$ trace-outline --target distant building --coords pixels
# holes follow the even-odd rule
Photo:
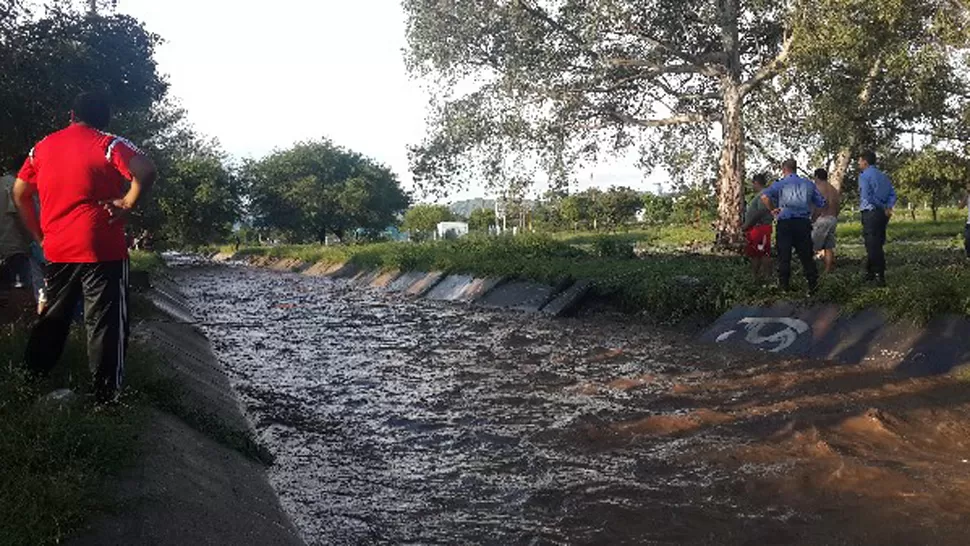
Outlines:
[[[436,239],[446,239],[457,238],[465,236],[469,233],[468,223],[464,222],[441,222],[437,224],[436,235]]]

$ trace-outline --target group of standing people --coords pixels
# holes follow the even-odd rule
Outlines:
[[[767,278],[772,266],[772,231],[775,230],[779,287],[786,291],[790,290],[792,253],[797,254],[808,284],[809,293],[814,294],[818,290],[819,275],[815,257],[822,257],[827,273],[833,272],[835,265],[836,230],[841,204],[841,194],[828,180],[826,169],[816,169],[813,181],[799,176],[797,162],[790,158],[781,164],[782,177],[769,186],[765,174],[754,175],[752,183],[756,194],[747,206],[743,228],[746,235],[746,255],[750,258],[756,279]],[[867,255],[865,280],[877,286],[885,286],[885,258],[884,249],[887,227],[897,200],[896,193],[888,176],[876,167],[876,155],[868,150],[858,157],[859,170],[860,212]]]
[[[32,242],[46,261],[39,317],[28,342],[25,358],[28,371],[38,379],[48,375],[62,354],[78,302],[83,302],[83,313],[88,343],[88,358],[93,376],[95,401],[101,405],[115,402],[122,386],[128,337],[128,247],[125,232],[126,218],[150,190],[157,176],[155,165],[130,141],[105,131],[112,117],[107,98],[97,93],[82,93],[74,102],[68,127],[49,135],[38,143],[22,163],[12,185],[8,179],[1,210],[0,242],[10,241],[11,245],[0,247],[0,271],[7,270],[18,279],[26,273],[22,265],[28,259],[23,249]]]

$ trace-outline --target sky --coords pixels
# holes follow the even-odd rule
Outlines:
[[[198,131],[218,139],[227,152],[238,158],[258,158],[276,149],[284,149],[302,140],[326,137],[341,145],[366,155],[392,168],[407,189],[411,187],[406,146],[418,143],[424,134],[427,97],[419,82],[410,79],[403,59],[406,19],[399,0],[118,0],[118,11],[138,18],[166,41],[155,54],[161,70],[171,82],[170,93],[181,102]],[[630,158],[579,173],[580,187],[626,185],[642,190],[656,189],[656,177],[646,180]],[[454,200],[486,196],[482,188],[472,187],[451,196]]]

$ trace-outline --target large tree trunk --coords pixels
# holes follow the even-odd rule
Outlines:
[[[717,195],[718,201],[718,214],[715,226],[715,244],[722,248],[741,250],[743,246],[743,234],[741,228],[743,223],[744,146],[744,133],[742,109],[743,101],[740,82],[741,76],[741,66],[738,21],[740,16],[740,0],[723,0],[721,7],[721,38],[727,61],[727,72],[722,79],[722,88],[724,108],[722,123],[722,146],[719,169]]]
[[[742,111],[742,101],[736,85],[728,83],[725,85],[724,110],[724,117],[722,121],[722,148],[720,160],[717,192],[718,206],[718,213],[716,225],[716,245],[723,248],[740,249],[743,241],[742,225],[744,204],[743,199],[744,171],[744,135]]]
[[[835,189],[841,192],[845,176],[848,171],[852,157],[852,150],[850,146],[845,146],[839,153],[829,176],[829,180]]]
[[[858,145],[856,138],[858,132],[857,128],[852,134],[848,145],[841,149],[838,155],[829,177],[829,181],[837,190],[841,192],[843,187],[844,179],[853,158],[853,152],[852,148]],[[873,87],[881,69],[881,60],[877,59],[873,64],[868,73],[858,96],[858,111],[861,113],[867,109],[871,100]]]

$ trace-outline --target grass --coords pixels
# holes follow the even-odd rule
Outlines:
[[[240,255],[294,258],[307,262],[351,262],[365,268],[428,270],[521,278],[554,284],[575,279],[592,279],[595,293],[631,312],[642,312],[658,320],[672,323],[695,318],[709,320],[737,305],[767,305],[782,300],[799,300],[807,290],[797,264],[792,278],[796,293],[783,294],[774,287],[753,282],[745,258],[710,252],[711,231],[704,227],[662,226],[610,234],[578,233],[490,238],[472,236],[453,241],[337,246],[302,245],[243,248]],[[889,288],[871,288],[863,284],[864,253],[856,215],[847,213],[838,227],[839,263],[835,274],[824,276],[816,301],[838,304],[850,311],[873,307],[886,309],[892,317],[923,323],[942,313],[970,315],[970,268],[962,250],[963,211],[941,210],[941,221],[933,224],[922,211],[915,221],[906,214],[899,214],[890,225],[887,248]],[[641,259],[629,259],[629,248],[636,244]]]
[[[135,250],[130,253],[130,267],[132,271],[139,271],[151,273],[157,272],[165,267],[164,261],[159,254],[153,252],[139,251]]]
[[[145,412],[118,408],[94,413],[90,404],[83,401],[60,409],[37,403],[38,397],[48,389],[28,382],[18,366],[28,333],[24,324],[0,325],[0,402],[0,527],[3,531],[3,543],[10,545],[43,545],[60,543],[82,524],[89,515],[105,505],[98,493],[104,477],[117,472],[135,460],[138,434],[144,422]],[[80,383],[79,378],[86,377],[86,357],[81,335],[74,335],[69,342],[59,378],[62,385]]]
[[[104,499],[104,480],[136,462],[151,407],[170,413],[205,435],[258,461],[270,463],[273,457],[248,432],[232,429],[203,408],[194,408],[183,402],[182,386],[165,374],[164,356],[142,344],[133,341],[129,349],[124,407],[96,411],[86,395],[90,383],[83,328],[75,328],[70,337],[63,357],[51,378],[39,384],[28,380],[20,366],[29,332],[27,324],[0,324],[0,543],[11,546],[60,544],[95,513],[112,508],[110,499]],[[59,407],[37,403],[43,394],[65,386],[82,395],[77,403]],[[132,308],[144,318],[146,313],[155,312],[150,303],[135,295]]]

